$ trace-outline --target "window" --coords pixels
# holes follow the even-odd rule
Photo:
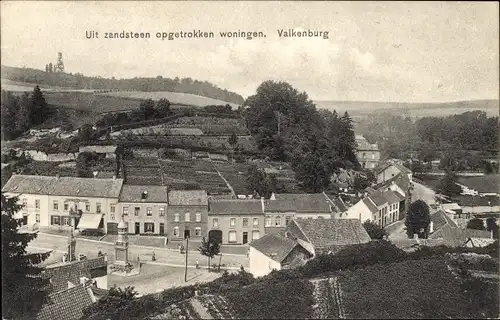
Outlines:
[[[35,201],[35,207],[36,209],[40,209],[40,201],[41,200],[37,199]]]
[[[134,207],[134,216],[138,216],[140,212],[140,207]]]
[[[123,207],[122,211],[123,209],[123,215],[128,215],[128,207]]]
[[[276,217],[275,220],[275,226],[279,227],[280,225],[281,227],[281,217]]]
[[[228,236],[228,242],[233,243],[237,242],[236,239],[236,231],[229,231]]]
[[[22,199],[22,204],[24,208],[26,208],[28,204],[28,202],[26,198]]]
[[[254,231],[252,231],[252,240],[256,240],[260,238],[260,231],[256,230]]]
[[[270,227],[271,225],[271,219],[270,217],[266,217],[265,220],[265,227]]]
[[[366,158],[366,153],[363,152],[362,157],[362,158]]]
[[[219,219],[215,218],[213,220],[213,228],[218,228],[218,220]]]
[[[59,208],[58,203],[59,202],[55,201],[53,203],[53,211],[58,211]]]
[[[177,222],[179,222],[180,218],[178,213],[175,213],[174,217],[174,221]]]
[[[372,159],[375,159],[375,154],[372,154]]]
[[[68,217],[64,217],[63,220],[64,225],[66,226],[70,226],[71,224],[71,219]]]
[[[115,220],[115,214],[110,214],[110,220]]]
[[[96,203],[96,213],[101,213],[101,203]]]
[[[291,217],[290,216],[286,216],[285,219],[285,225],[287,226],[289,223],[291,219]]]
[[[248,218],[243,218],[243,227],[248,227]]]
[[[51,216],[51,225],[60,225],[60,217],[58,216]]]
[[[258,218],[254,218],[253,221],[253,226],[256,227],[259,225],[259,219]]]
[[[195,236],[201,236],[201,228],[200,227],[196,227],[195,230]]]
[[[40,223],[40,214],[36,214],[35,219],[36,219],[36,223]]]
[[[147,216],[152,216],[152,208],[151,207],[147,207]]]
[[[201,222],[201,213],[196,213],[196,222]]]
[[[64,203],[64,211],[68,211],[69,209],[69,204],[68,203]]]
[[[159,214],[162,218],[165,214],[165,207],[160,207],[159,210]]]
[[[174,236],[179,236],[179,227],[175,226],[177,227],[174,227],[174,231],[173,232]]]
[[[185,222],[189,222],[190,220],[190,213],[185,213]]]
[[[149,232],[154,233],[154,223],[144,223],[144,228],[145,232]]]
[[[230,227],[235,227],[235,223],[236,219],[234,218],[230,218]]]
[[[91,208],[90,204],[88,202],[86,205],[86,212],[90,212]]]
[[[110,211],[111,213],[115,213],[115,205],[111,205],[110,207]]]

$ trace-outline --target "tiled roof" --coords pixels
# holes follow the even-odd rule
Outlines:
[[[384,196],[387,200],[389,204],[393,204],[398,203],[405,198],[397,192],[392,190],[390,191],[384,192]]]
[[[451,219],[446,213],[441,210],[438,210],[438,211],[431,215],[431,221],[433,222],[433,226],[434,232],[435,232],[442,228],[443,226],[448,225],[452,227],[458,227],[454,220]]]
[[[361,200],[366,205],[370,211],[370,212],[374,213],[378,211],[378,209],[377,208],[369,198],[363,198],[365,199]]]
[[[433,233],[428,237],[431,239],[441,239],[453,241],[465,241],[469,238],[490,238],[491,236],[490,232],[486,231],[471,229],[463,229],[456,227],[452,227],[449,225],[445,225],[439,230]]]
[[[208,206],[208,196],[206,190],[171,190],[168,194],[168,204],[174,206]]]
[[[37,320],[51,320],[55,319],[74,320],[80,319],[83,315],[83,309],[92,304],[92,300],[90,294],[83,285],[79,284],[74,287],[49,295],[47,303],[41,309],[37,316]]]
[[[123,179],[108,179],[88,178],[66,177],[43,176],[31,175],[13,175],[2,189],[4,192],[32,194],[56,195],[61,196],[99,197],[118,198],[123,184]]]
[[[323,212],[330,213],[330,203],[323,193],[317,193],[315,194],[276,194],[275,197],[276,200],[265,200],[265,204],[264,209],[267,212],[285,212],[289,211],[300,212]]]
[[[130,185],[123,185],[122,190],[120,194],[120,202],[150,202],[167,203],[168,201],[168,188],[165,186],[156,186],[148,185],[150,186]],[[143,192],[147,191],[147,195],[146,200],[142,201],[141,197]]]
[[[358,219],[295,219],[290,223],[295,223],[309,240],[314,247],[317,248],[365,243],[371,240],[368,234]]]
[[[107,263],[105,256],[86,260],[77,261],[56,266],[56,267],[47,266],[43,272],[43,276],[50,278],[52,292],[57,292],[66,289],[68,286],[68,281],[74,284],[80,283],[80,278],[83,277],[91,278],[91,270],[99,268],[107,267]]]
[[[381,206],[388,202],[387,201],[387,200],[382,192],[378,191],[375,192],[368,196],[373,202],[376,206]]]
[[[410,169],[400,164],[396,163],[393,164],[393,165],[402,172],[407,174],[411,174],[413,172]]]
[[[210,200],[209,203],[209,214],[263,214],[261,200]]]
[[[282,236],[278,234],[268,234],[256,240],[253,240],[249,245],[272,259],[278,262],[282,262],[286,257],[298,244],[298,243],[292,240]]]

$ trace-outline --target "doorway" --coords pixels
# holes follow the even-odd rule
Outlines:
[[[190,231],[189,229],[185,229],[184,232],[184,239],[190,238]]]
[[[248,242],[248,232],[243,232],[243,244],[249,243]]]
[[[140,224],[141,223],[137,222],[135,224],[135,234],[139,234],[140,232]]]

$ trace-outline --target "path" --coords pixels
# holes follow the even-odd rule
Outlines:
[[[214,168],[214,169],[223,180],[226,184],[228,188],[231,192],[233,196],[233,197],[237,198],[237,196],[234,190],[230,184],[219,171],[216,167],[214,163],[210,160]]]
[[[208,313],[200,302],[197,298],[192,298],[190,301],[191,304],[198,315],[201,319],[213,319],[213,317]]]

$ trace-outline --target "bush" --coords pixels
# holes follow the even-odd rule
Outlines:
[[[79,233],[83,236],[96,236],[100,237],[105,235],[105,232],[102,230],[83,230]]]
[[[330,272],[346,269],[354,269],[359,267],[363,267],[380,263],[389,263],[398,262],[406,259],[406,253],[388,241],[383,240],[379,241],[374,241],[364,244],[351,246],[341,250],[336,255],[320,255],[308,262],[303,266],[297,269],[301,274],[307,277],[311,277]]]

